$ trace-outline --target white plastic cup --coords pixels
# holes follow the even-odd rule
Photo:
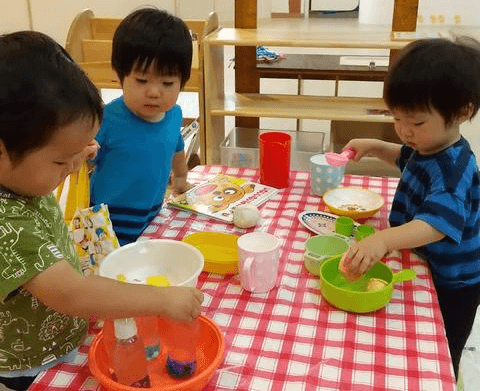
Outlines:
[[[272,235],[261,231],[256,231],[241,236],[237,241],[238,249],[239,271],[241,285],[246,290],[255,293],[264,293],[269,291],[276,286],[278,272],[280,253],[280,243],[279,239]]]

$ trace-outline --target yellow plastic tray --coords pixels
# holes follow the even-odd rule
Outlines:
[[[226,233],[210,232],[198,232],[186,236],[182,241],[191,244],[200,250],[205,258],[204,271],[220,274],[234,274],[238,273],[238,255],[237,244],[238,236]]]

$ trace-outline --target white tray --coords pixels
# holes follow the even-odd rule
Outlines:
[[[299,214],[298,218],[301,224],[313,232],[320,235],[325,235],[335,233],[335,224],[336,220],[339,216],[332,214],[324,212],[316,211],[304,211]],[[350,236],[351,240],[355,238],[356,227],[360,225],[360,224],[354,221],[354,225],[352,233]]]

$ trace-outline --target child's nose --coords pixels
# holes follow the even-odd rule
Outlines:
[[[161,94],[161,89],[160,87],[156,85],[151,85],[147,91],[147,92],[150,97],[159,97]]]
[[[408,125],[402,124],[404,125],[398,124],[396,125],[397,129],[397,133],[398,132],[400,136],[407,137],[412,135],[411,127]]]

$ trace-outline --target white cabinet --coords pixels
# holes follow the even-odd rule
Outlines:
[[[359,6],[359,0],[305,0],[310,2],[311,5],[310,10],[313,11],[351,11],[355,9]]]

